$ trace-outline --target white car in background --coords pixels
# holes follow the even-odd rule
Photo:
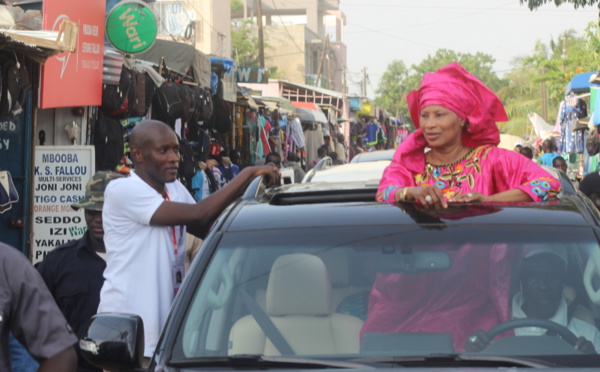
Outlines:
[[[374,180],[378,182],[380,180],[385,168],[390,164],[391,160],[385,160],[353,162],[341,165],[333,165],[330,157],[325,157],[312,169],[306,174],[302,182],[343,182],[366,181],[370,181]]]
[[[385,150],[380,150],[368,152],[363,152],[358,154],[351,159],[350,163],[355,163],[368,162],[384,160],[392,160],[396,149],[389,149]]]

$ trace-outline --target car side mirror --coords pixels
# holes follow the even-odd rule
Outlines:
[[[92,364],[106,371],[115,371],[136,369],[141,367],[144,353],[144,337],[143,322],[140,316],[127,314],[105,313],[101,313],[93,316],[89,321],[85,331],[79,342],[81,353],[86,360]]]

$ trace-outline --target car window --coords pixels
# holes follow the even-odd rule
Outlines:
[[[473,229],[468,226],[364,226],[248,231],[224,234],[187,307],[173,351],[173,357],[179,359],[250,354],[275,356],[290,353],[299,357],[382,356],[429,355],[443,353],[475,353],[479,355],[555,355],[580,353],[566,341],[569,332],[587,339],[596,350],[600,350],[600,334],[595,325],[600,315],[600,253],[596,236],[592,229],[574,227],[484,226]],[[488,331],[517,318],[524,321],[497,333],[498,337],[482,350],[469,351],[465,345],[479,331]],[[531,322],[533,317],[544,317],[565,326],[547,332],[558,337],[526,337],[546,334],[545,323]],[[551,293],[548,286],[561,286]],[[280,336],[285,340],[283,344],[277,341]],[[261,318],[269,318],[266,325]]]

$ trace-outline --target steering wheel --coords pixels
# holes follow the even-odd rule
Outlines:
[[[486,333],[490,340],[492,340],[499,335],[512,329],[527,327],[537,327],[542,328],[556,332],[564,340],[574,347],[578,339],[577,336],[566,327],[549,320],[534,318],[524,318],[520,319],[514,319],[500,324],[487,331]]]

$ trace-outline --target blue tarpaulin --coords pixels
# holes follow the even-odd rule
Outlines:
[[[566,87],[565,94],[572,92],[576,94],[581,93],[586,93],[590,91],[590,86],[600,86],[600,84],[594,84],[589,82],[592,75],[598,73],[598,71],[591,71],[593,72],[582,73],[574,76]]]
[[[223,58],[210,57],[211,64],[222,64],[224,68],[225,73],[229,74],[234,66],[234,64],[233,60],[229,59]]]

